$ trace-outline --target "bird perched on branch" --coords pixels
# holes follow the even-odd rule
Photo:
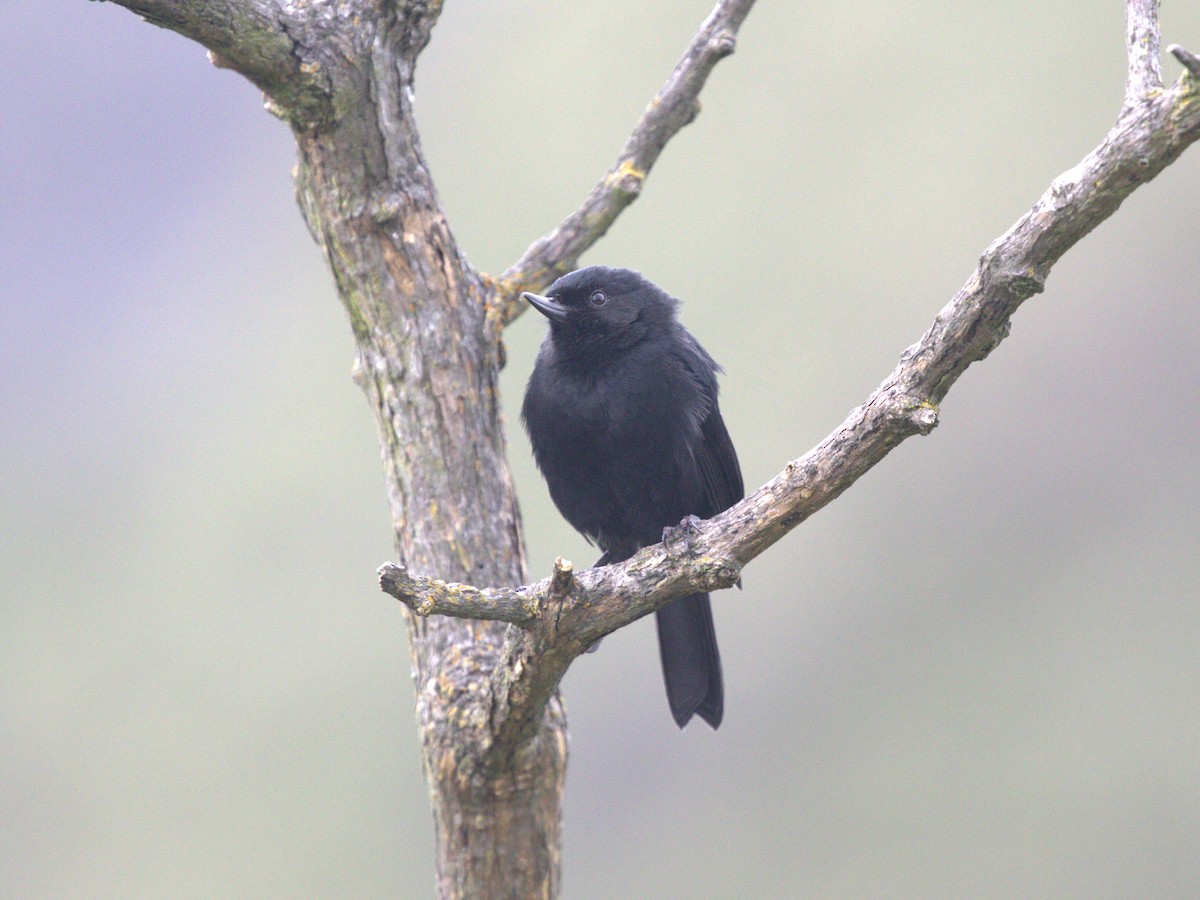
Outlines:
[[[521,296],[549,320],[549,331],[541,346],[524,398],[522,416],[538,463],[557,507],[570,524],[604,551],[596,565],[614,564],[663,539],[663,530],[691,515],[710,518],[742,499],[745,493],[737,457],[718,407],[717,364],[676,318],[678,301],[634,271],[592,265],[559,278],[541,295],[525,293]],[[708,593],[698,593],[677,600],[656,612],[660,651],[669,707],[681,729],[695,713],[716,729],[724,714],[722,673]]]

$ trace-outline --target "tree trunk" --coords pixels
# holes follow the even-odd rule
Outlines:
[[[573,264],[633,198],[667,140],[696,114],[696,97],[715,62],[733,51],[734,34],[755,0],[721,0],[644,116],[616,165],[563,227],[535,244],[511,270],[485,283],[458,251],[422,155],[412,109],[413,72],[442,7],[438,0],[369,0],[284,4],[271,0],[113,0],[153,22],[208,46],[213,64],[238,70],[264,91],[269,109],[291,125],[298,144],[297,194],[309,228],[325,253],[358,344],[355,378],[367,394],[378,425],[399,564],[416,575],[499,587],[525,582],[519,516],[507,463],[498,394],[502,327],[520,311],[519,292],[543,287]],[[556,685],[567,665],[587,644],[546,652],[553,628],[515,628],[498,621],[419,616],[404,607],[412,653],[421,749],[434,811],[438,894],[447,897],[553,897],[559,889],[561,810],[567,750],[566,720]]]
[[[1170,47],[1188,74],[1165,90],[1158,65],[1157,0],[1127,0],[1128,79],[1123,114],[1099,148],[1058,179],[1029,213],[985,252],[976,272],[884,384],[823,443],[740,504],[691,531],[681,550],[646,551],[627,563],[574,576],[564,562],[542,586],[502,596],[465,585],[514,586],[525,582],[519,515],[507,466],[497,387],[501,328],[521,309],[520,291],[538,288],[571,267],[633,198],[667,140],[696,114],[698,93],[716,61],[732,52],[736,32],[754,0],[720,0],[608,172],[580,207],[498,279],[485,282],[458,252],[419,147],[411,103],[414,67],[442,6],[437,0],[359,0],[290,4],[267,0],[114,0],[147,18],[209,46],[214,63],[239,70],[267,93],[269,106],[292,126],[299,148],[298,195],[308,226],[325,253],[358,344],[356,378],[369,398],[378,425],[398,558],[386,577],[405,608],[413,661],[418,725],[435,818],[438,892],[443,897],[553,897],[559,892],[561,804],[567,748],[566,716],[555,689],[563,671],[596,638],[684,594],[731,585],[744,564],[847,487],[908,435],[928,432],[937,421],[937,405],[963,370],[1000,342],[1018,305],[1041,288],[1056,259],[1200,137],[1200,56]]]
[[[498,392],[499,325],[487,322],[482,282],[461,256],[441,210],[413,125],[409,79],[412,70],[402,51],[413,35],[395,23],[378,34],[361,66],[339,73],[350,80],[336,91],[353,103],[329,130],[295,129],[301,157],[296,173],[299,200],[312,233],[324,249],[358,344],[355,378],[365,390],[378,425],[397,554],[413,570],[463,582],[516,585],[525,581],[519,517],[507,463]],[[462,897],[555,897],[559,879],[560,808],[566,760],[566,722],[557,696],[550,704],[535,739],[502,766],[484,764],[483,755],[490,743],[489,677],[500,659],[510,625],[439,617],[419,618],[404,610],[410,637],[423,763],[433,797],[439,896]]]

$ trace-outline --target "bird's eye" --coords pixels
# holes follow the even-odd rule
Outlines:
[[[607,296],[601,291],[597,290],[592,293],[589,298],[589,302],[592,307],[598,308],[604,305],[608,300]]]

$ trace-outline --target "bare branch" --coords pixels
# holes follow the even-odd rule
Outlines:
[[[1200,57],[1178,45],[1172,44],[1167,47],[1168,51],[1182,64],[1193,79],[1200,80]]]
[[[1200,84],[1186,77],[1171,88],[1130,102],[1101,144],[1072,169],[1056,178],[1035,205],[983,253],[977,269],[918,342],[904,352],[896,369],[833,433],[752,495],[709,521],[686,520],[664,543],[645,549],[624,563],[584,572],[551,592],[551,578],[511,593],[537,612],[532,619],[506,618],[523,629],[511,635],[493,681],[494,762],[516,751],[536,726],[543,708],[570,662],[600,637],[690,592],[715,590],[735,584],[742,567],[843,492],[910,435],[928,433],[937,425],[940,401],[970,364],[985,357],[1008,333],[1010,318],[1025,299],[1042,291],[1051,267],[1063,254],[1112,213],[1133,190],[1151,180],[1200,137]],[[484,591],[488,604],[497,603],[496,592]]]
[[[554,576],[531,587],[539,598],[537,618],[523,631],[511,633],[501,661],[493,673],[492,740],[484,755],[483,766],[501,769],[528,744],[570,663],[606,635],[683,596],[700,591],[715,591],[733,586],[740,576],[740,568],[730,560],[702,554],[695,540],[699,520],[689,516],[677,529],[668,529],[668,540],[646,549],[620,565],[585,570],[572,580],[558,559]]]
[[[423,617],[434,615],[504,622],[531,630],[542,626],[539,618],[550,605],[557,604],[555,631],[584,647],[681,596],[696,592],[724,589],[737,583],[741,569],[729,559],[698,554],[692,539],[701,520],[691,517],[671,532],[685,535],[682,545],[670,541],[645,550],[625,565],[586,570],[577,577],[570,562],[558,557],[551,577],[519,588],[482,588],[414,575],[403,566],[387,562],[378,569],[380,589],[399,600],[416,615]],[[670,567],[665,574],[659,570],[665,565]]]
[[[1128,63],[1128,71],[1125,95],[1125,102],[1127,106],[1162,88],[1162,76],[1160,64],[1160,28],[1158,14],[1159,0],[1126,0],[1126,39]]]
[[[148,22],[181,33],[202,43],[204,37],[228,36],[231,24],[247,20],[275,20],[278,5],[270,0],[99,0],[99,2],[112,2],[133,12]]]
[[[404,566],[388,563],[378,569],[380,588],[402,602],[416,615],[425,617],[433,614],[472,619],[499,621],[520,625],[528,624],[537,615],[536,588],[497,588],[479,589],[471,586],[413,575]]]
[[[323,13],[309,9],[303,13],[304,18],[292,19],[286,5],[267,0],[108,0],[135,13],[148,22],[184,35],[207,47],[214,65],[239,71],[268,95],[272,111],[302,128],[319,128],[331,122],[334,116],[330,84],[321,67],[297,52],[297,35],[315,26],[315,33],[325,33],[321,20]]]
[[[503,325],[515,319],[527,306],[518,299],[523,291],[537,291],[575,267],[579,257],[603,235],[619,215],[639,194],[644,180],[669,140],[694,119],[699,110],[698,97],[714,65],[734,51],[737,32],[755,0],[719,0],[665,83],[647,107],[614,163],[580,206],[553,231],[534,242],[518,262],[503,273],[494,285],[490,302]]]

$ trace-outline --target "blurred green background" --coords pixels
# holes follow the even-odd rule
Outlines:
[[[64,0],[16,0],[0,71],[0,647],[0,895],[8,897],[423,897],[432,894],[431,826],[416,744],[401,611],[376,589],[374,568],[392,555],[377,445],[368,406],[349,378],[353,342],[328,274],[293,202],[291,135],[241,77],[209,65],[201,48],[110,5]],[[997,351],[953,388],[931,437],[910,440],[848,493],[748,568],[744,590],[715,598],[729,693],[724,728],[675,730],[662,693],[652,626],[639,622],[575,665],[563,684],[573,730],[564,826],[566,897],[1194,897],[1200,883],[1200,421],[1200,149],[1194,148],[1063,259]],[[761,2],[703,95],[704,113],[669,146],[639,200],[584,262],[634,266],[684,300],[685,322],[724,366],[723,408],[751,488],[815,444],[873,389],[969,275],[981,251],[1102,138],[1120,107],[1125,66],[1122,3]],[[576,205],[605,168],[711,5],[708,0],[584,2],[450,2],[418,69],[418,111],[426,151],[459,242],[478,268],[497,273]],[[553,511],[517,420],[518,401],[545,323],[528,315],[509,329],[503,400],[533,575],[546,575],[557,553],[587,565],[595,555]],[[1164,39],[1200,50],[1200,4],[1164,3]]]

